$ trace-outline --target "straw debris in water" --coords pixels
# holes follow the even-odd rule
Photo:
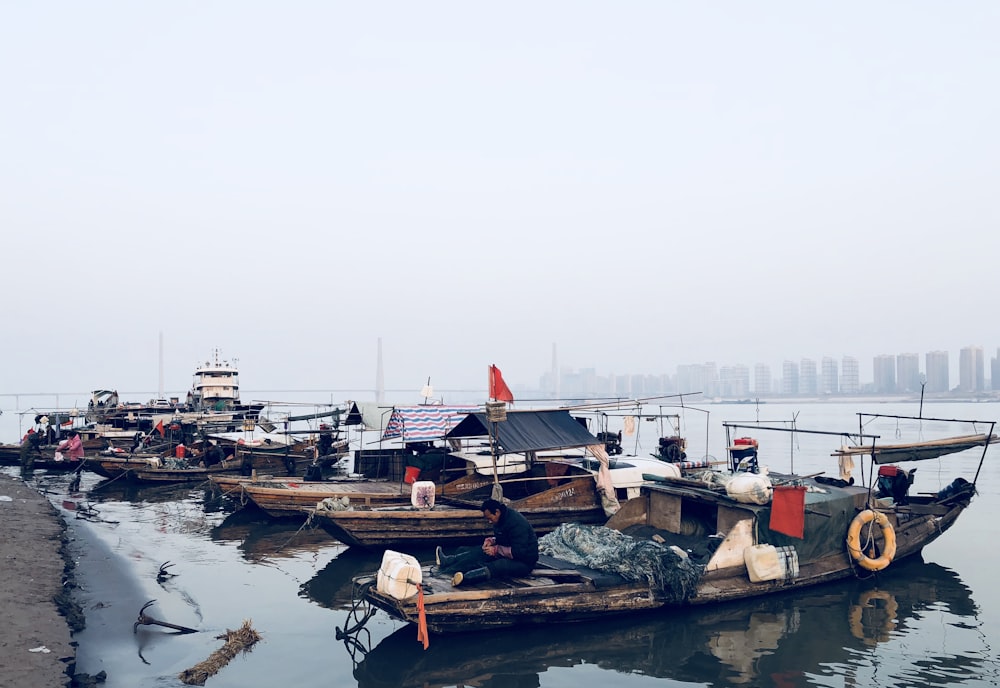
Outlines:
[[[226,633],[218,636],[219,639],[225,639],[224,646],[210,655],[208,659],[182,672],[179,677],[184,684],[191,685],[204,685],[207,679],[216,674],[234,658],[237,654],[249,652],[254,644],[260,640],[261,636],[251,628],[250,620],[245,620],[241,628],[234,631],[227,629]]]

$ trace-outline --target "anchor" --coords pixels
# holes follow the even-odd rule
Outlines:
[[[153,599],[144,604],[139,613],[137,621],[133,624],[133,633],[136,633],[138,625],[157,625],[176,630],[182,633],[196,633],[198,629],[195,629],[158,620],[145,614],[146,609],[157,601]]]

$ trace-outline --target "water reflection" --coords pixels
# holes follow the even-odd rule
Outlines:
[[[837,676],[836,685],[868,683],[859,676],[877,664],[879,685],[952,685],[979,680],[993,671],[986,641],[978,633],[977,609],[966,586],[947,568],[915,560],[881,576],[878,587],[859,581],[761,600],[754,603],[659,613],[610,623],[567,626],[555,634],[550,626],[503,633],[469,634],[463,637],[435,636],[426,652],[416,640],[416,628],[405,626],[382,641],[357,663],[354,674],[360,688],[461,686],[540,686],[543,674],[554,667],[579,667],[581,684],[608,680],[594,672],[636,674],[704,685],[800,686],[827,682],[822,676]],[[942,654],[940,643],[931,657],[912,653],[913,641],[943,618],[955,634],[964,632],[962,650]],[[888,644],[905,648],[885,651]]]
[[[357,575],[377,570],[381,562],[383,552],[354,548],[347,548],[329,562],[325,567],[309,580],[300,586],[299,596],[309,599],[323,607],[333,609],[349,609],[353,606],[355,595],[352,579]]]
[[[217,542],[238,542],[237,548],[247,562],[259,563],[278,558],[290,557],[303,552],[313,552],[326,547],[344,547],[323,530],[303,523],[302,519],[273,519],[261,511],[254,509],[242,509],[228,515],[220,524],[210,530],[210,540]]]
[[[206,513],[229,512],[233,510],[231,505],[216,492],[210,482],[196,483],[142,484],[119,479],[104,479],[89,486],[84,486],[87,497],[92,502],[125,502],[135,504],[193,501],[199,503]]]

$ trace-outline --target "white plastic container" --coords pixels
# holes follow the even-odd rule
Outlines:
[[[750,580],[755,583],[776,580],[783,580],[797,577],[799,572],[797,553],[793,547],[777,547],[767,544],[748,546],[744,551],[745,562]]]
[[[726,484],[727,495],[739,502],[765,505],[771,502],[773,491],[772,483],[767,475],[750,473],[739,473],[730,479]]]
[[[434,507],[436,490],[434,481],[415,481],[411,487],[411,503],[414,508],[423,509],[430,509]]]
[[[405,599],[417,593],[417,584],[422,583],[422,571],[419,563],[416,558],[410,555],[386,549],[383,556],[382,562],[377,574],[377,590],[396,599]]]

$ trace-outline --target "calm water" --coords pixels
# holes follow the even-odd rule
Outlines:
[[[223,643],[216,636],[249,620],[264,639],[250,653],[237,657],[206,684],[215,688],[280,685],[385,687],[400,686],[558,687],[592,685],[637,688],[644,686],[983,686],[1000,684],[1000,595],[996,572],[1000,567],[1000,449],[991,449],[979,480],[979,495],[953,529],[926,549],[921,560],[895,564],[877,577],[721,608],[656,614],[605,623],[433,638],[426,652],[416,640],[416,630],[376,613],[354,643],[337,639],[337,630],[350,624],[353,575],[376,569],[381,554],[347,549],[320,531],[272,521],[254,512],[236,512],[204,486],[138,488],[101,484],[97,477],[84,473],[80,489],[67,493],[67,477],[37,473],[35,478],[66,517],[74,533],[88,628],[78,635],[78,672],[108,672],[107,688],[182,685],[176,675],[206,658]],[[705,405],[710,414],[684,412],[682,433],[690,439],[689,454],[725,456],[721,421],[795,421],[803,429],[855,431],[859,406],[852,404]],[[745,431],[761,441],[762,462],[782,471],[793,460],[796,471],[837,473],[831,451],[842,443],[838,438],[799,434],[794,444],[779,434]],[[1000,420],[1000,404],[950,404],[924,405],[923,416]],[[932,439],[931,424],[890,422],[866,427],[884,442]],[[916,492],[943,489],[956,474],[935,460],[918,464]],[[131,629],[141,605],[155,599],[148,615],[200,630],[184,636],[154,625]],[[863,411],[917,416],[916,404],[878,404]],[[626,438],[627,449],[654,445],[657,429],[642,423],[638,440]],[[981,450],[949,458],[973,472]],[[950,423],[943,435],[973,432],[968,426]],[[173,576],[158,583],[157,572],[166,561]],[[430,552],[412,552],[429,560]]]

